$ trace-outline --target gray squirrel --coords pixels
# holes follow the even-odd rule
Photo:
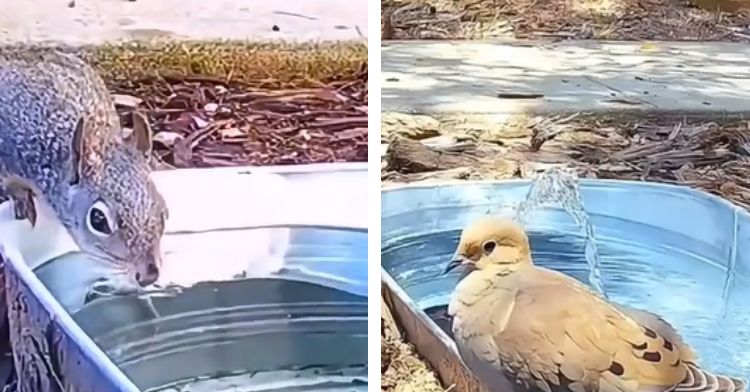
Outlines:
[[[47,202],[80,249],[108,266],[135,288],[148,286],[158,279],[161,261],[159,246],[168,213],[164,200],[149,177],[150,169],[148,158],[151,154],[151,140],[147,125],[135,126],[131,135],[124,134],[110,94],[97,72],[76,56],[46,48],[37,50],[9,48],[0,50],[0,182],[5,196],[13,201],[16,219],[29,221],[32,226],[36,223],[38,202]],[[142,117],[134,116],[134,121],[146,121]]]

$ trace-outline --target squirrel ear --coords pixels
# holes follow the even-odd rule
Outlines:
[[[83,165],[84,157],[83,159],[84,151],[84,132],[85,126],[83,117],[81,117],[76,124],[76,126],[73,135],[71,150],[71,159],[73,168],[73,172],[71,178],[71,186],[79,183],[82,175]]]
[[[146,116],[144,113],[136,110],[132,112],[132,119],[133,123],[132,132],[124,139],[126,143],[130,144],[143,154],[145,158],[149,161],[151,160],[152,150],[152,132]]]

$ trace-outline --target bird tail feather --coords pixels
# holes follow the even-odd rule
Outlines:
[[[687,364],[688,369],[688,373],[685,379],[672,390],[675,392],[747,392],[747,383],[745,380],[721,375],[717,375],[704,370],[693,364]]]

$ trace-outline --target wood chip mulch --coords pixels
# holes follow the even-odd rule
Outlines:
[[[602,119],[568,116],[563,118],[542,119],[529,127],[527,137],[491,141],[475,140],[471,148],[456,152],[441,148],[427,147],[425,143],[401,138],[391,142],[380,179],[387,182],[405,182],[447,179],[464,179],[524,178],[552,166],[564,166],[574,168],[580,177],[610,179],[652,181],[685,185],[718,195],[750,210],[750,124],[746,121],[669,121],[647,119],[629,122],[618,118]]]
[[[742,0],[500,0],[384,0],[381,6],[383,18],[381,22],[383,39],[464,39],[503,38],[551,40],[586,39],[639,41],[644,40],[750,42],[750,3]]]
[[[154,151],[158,158],[169,167],[212,167],[242,165],[277,165],[334,162],[365,162],[367,158],[367,121],[368,109],[367,70],[363,69],[355,80],[318,83],[312,87],[301,88],[257,87],[235,82],[228,83],[218,78],[195,76],[166,75],[156,81],[152,80],[131,84],[126,91],[113,87],[116,105],[124,126],[132,126],[132,112],[137,109],[148,117],[154,139]]]

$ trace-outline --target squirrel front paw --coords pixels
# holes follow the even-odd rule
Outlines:
[[[5,185],[5,189],[8,198],[13,202],[14,214],[16,220],[28,220],[33,228],[36,224],[37,218],[37,213],[34,201],[34,192],[30,189],[22,185],[12,182]]]
[[[23,196],[19,197],[15,196],[11,196],[12,202],[13,200],[15,219],[18,220],[28,220],[33,228],[36,224],[37,218],[37,214],[33,199],[33,194],[31,191],[27,191]]]

